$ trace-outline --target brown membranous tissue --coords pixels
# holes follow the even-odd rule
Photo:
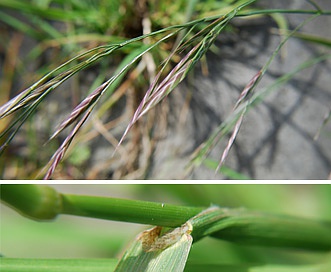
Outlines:
[[[142,249],[146,252],[152,252],[165,249],[175,244],[181,239],[183,235],[189,235],[192,231],[192,226],[190,222],[186,222],[182,226],[171,230],[160,236],[163,227],[157,226],[141,233],[141,234],[138,238],[142,243]]]

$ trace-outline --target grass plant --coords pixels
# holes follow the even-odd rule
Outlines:
[[[53,146],[49,163],[43,168],[46,155],[36,158],[35,141],[29,151],[37,162],[30,174],[34,177],[50,179],[68,151],[74,152],[68,148],[75,142],[82,145],[95,136],[91,136],[91,113],[94,112],[95,122],[99,124],[99,131],[114,147],[117,157],[110,157],[110,161],[123,161],[118,177],[123,177],[138,172],[136,177],[144,178],[148,170],[148,160],[140,167],[139,157],[142,152],[153,153],[153,132],[156,123],[163,123],[154,112],[154,107],[162,107],[162,101],[183,81],[198,62],[202,61],[207,51],[212,47],[219,34],[229,29],[232,20],[239,17],[262,16],[268,15],[274,17],[280,27],[286,27],[286,20],[279,14],[308,14],[312,16],[292,31],[282,30],[285,36],[268,61],[252,78],[242,92],[230,115],[194,153],[189,169],[200,165],[217,142],[232,131],[232,135],[215,170],[220,169],[234,142],[247,111],[270,90],[274,90],[304,68],[330,58],[329,53],[304,63],[293,71],[278,79],[275,84],[258,93],[252,98],[253,92],[274,59],[288,39],[293,36],[329,47],[329,40],[311,37],[297,32],[302,25],[319,16],[330,16],[331,12],[322,10],[312,1],[307,1],[312,5],[312,10],[288,10],[284,9],[270,10],[257,8],[258,1],[208,1],[204,4],[198,1],[177,1],[168,6],[167,1],[142,1],[136,8],[131,1],[124,2],[118,1],[95,3],[88,1],[77,2],[51,1],[33,1],[33,5],[26,2],[0,0],[0,6],[11,12],[18,12],[31,24],[24,24],[12,14],[2,12],[1,20],[5,21],[7,25],[37,40],[38,44],[29,54],[27,61],[36,59],[47,51],[55,52],[57,48],[61,48],[56,56],[67,59],[63,64],[59,65],[57,60],[41,70],[51,70],[30,86],[9,100],[0,107],[1,131],[1,144],[0,155],[4,153],[12,140],[27,122],[36,122],[31,118],[43,104],[47,102],[47,97],[61,90],[59,87],[69,80],[73,80],[86,69],[97,69],[101,71],[91,85],[87,94],[72,92],[73,109],[60,123],[44,142],[52,142]],[[125,94],[131,102],[132,118],[119,140],[110,131],[123,121],[119,118],[106,123],[110,117],[106,115]],[[83,165],[88,159],[91,150],[82,148],[85,153],[75,157],[82,159],[76,163]],[[150,143],[150,151],[145,151],[140,145],[144,138]],[[110,77],[104,68],[109,64],[117,67]],[[58,22],[65,27],[65,31],[61,32],[50,20]],[[6,87],[3,102],[10,97],[10,88]],[[121,153],[121,145],[125,142],[129,142],[128,147]],[[112,12],[112,20],[108,20],[108,11]],[[132,20],[127,21],[128,14],[132,14]],[[129,131],[133,136],[126,141]],[[70,131],[64,136],[64,131],[70,127]],[[130,95],[130,88],[135,90]],[[1,172],[7,171],[5,166]],[[150,112],[149,117],[144,116]],[[86,128],[82,134],[83,126]]]

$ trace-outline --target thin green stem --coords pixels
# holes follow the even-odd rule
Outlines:
[[[243,16],[262,15],[267,15],[276,13],[289,14],[308,14],[312,15],[316,14],[323,15],[331,15],[331,11],[327,10],[328,11],[316,10],[300,10],[282,9],[266,9],[262,10],[244,11],[240,13],[239,12],[237,16]]]
[[[12,272],[18,272],[16,271],[25,272],[45,272],[43,271],[52,272],[88,272],[92,271],[95,272],[114,271],[118,261],[117,259],[32,259],[10,258],[1,258],[1,271]]]
[[[331,250],[331,222],[320,222],[298,217],[281,215],[276,215],[253,211],[249,211],[241,208],[237,209],[232,209],[212,207],[199,214],[190,220],[193,227],[192,235],[196,241],[206,236],[210,236],[221,239],[244,244],[255,245],[264,245],[276,247],[286,247],[313,250],[327,251]]]
[[[182,224],[195,215],[203,210],[203,208],[187,207],[173,205],[161,203],[112,198],[74,195],[62,195],[63,204],[62,213],[67,214],[98,218],[112,220],[145,224],[156,225],[170,227],[176,227]]]
[[[193,227],[192,235],[195,241],[207,236],[242,243],[247,243],[253,245],[274,246],[305,249],[310,250],[331,251],[331,223],[290,216],[283,216],[240,209],[233,209],[214,207],[208,209],[195,207],[188,207],[159,203],[106,197],[60,194],[50,187],[38,185],[1,185],[1,200],[17,210],[24,215],[37,220],[48,220],[54,218],[58,215],[64,214],[119,221],[155,225],[166,227],[177,227],[189,221]]]

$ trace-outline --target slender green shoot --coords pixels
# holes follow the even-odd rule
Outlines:
[[[192,236],[194,242],[208,236],[226,240],[257,245],[263,245],[326,251],[331,250],[331,222],[322,222],[289,216],[276,215],[251,211],[244,209],[233,209],[218,207],[207,208],[189,207],[160,203],[124,199],[78,195],[62,194],[47,186],[35,185],[1,185],[1,200],[24,215],[37,220],[50,220],[61,214],[65,214],[143,224],[174,228],[179,227],[188,222],[192,227]]]

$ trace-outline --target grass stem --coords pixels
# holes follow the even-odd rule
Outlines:
[[[58,214],[64,214],[119,221],[146,224],[172,228],[180,226],[189,220],[193,228],[192,235],[195,241],[207,236],[235,242],[255,245],[283,247],[310,250],[331,251],[331,223],[290,216],[270,214],[243,209],[212,207],[207,209],[202,207],[190,207],[153,202],[93,196],[62,194],[57,192],[49,186],[33,185],[1,185],[1,200],[27,217],[39,220],[47,220],[55,218]]]

